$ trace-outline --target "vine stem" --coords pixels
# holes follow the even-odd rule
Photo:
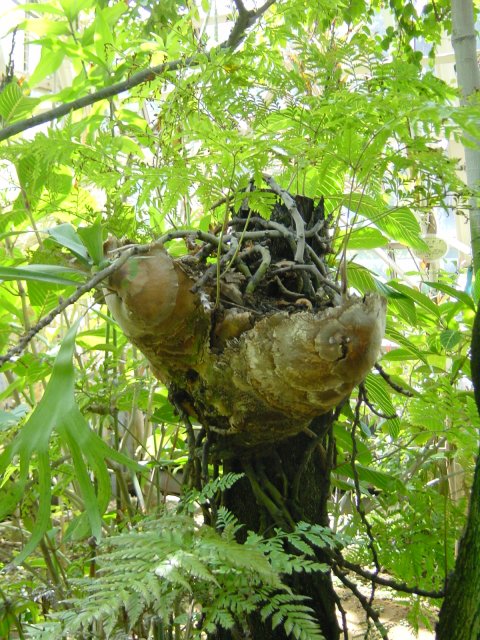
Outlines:
[[[380,375],[394,390],[403,395],[407,397],[413,397],[416,395],[407,389],[405,389],[393,381],[389,375],[385,371],[379,363],[375,363],[374,367],[378,371]]]
[[[357,449],[356,434],[356,430],[360,423],[360,409],[364,398],[361,386],[358,399],[355,407],[354,420],[351,433],[352,445],[352,453],[351,464],[353,473],[355,490],[355,505],[358,513],[367,533],[368,541],[368,546],[371,552],[375,568],[375,576],[380,572],[380,564],[375,544],[375,540],[370,523],[367,518],[362,501],[359,477],[356,465]],[[371,580],[371,593],[368,605],[372,605],[374,599],[376,584],[374,580]]]
[[[380,585],[385,586],[393,590],[405,593],[417,595],[434,599],[442,599],[445,594],[444,590],[438,591],[431,591],[423,589],[415,585],[411,586],[405,583],[396,581],[388,578],[385,578],[373,572],[366,570],[359,565],[351,562],[345,559],[339,553],[334,559],[336,564],[341,567],[349,570],[370,581]]]

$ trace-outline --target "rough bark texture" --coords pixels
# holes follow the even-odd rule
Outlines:
[[[480,636],[480,454],[477,461],[470,500],[470,504],[466,528],[460,543],[454,572],[448,579],[445,598],[440,613],[439,621],[436,631],[437,640],[478,640]],[[471,368],[477,406],[480,413],[480,311],[477,312],[473,328],[473,333],[471,349]]]
[[[318,447],[313,447],[311,438],[301,434],[272,447],[269,454],[231,460],[226,463],[225,469],[229,471],[244,471],[248,476],[233,487],[226,495],[226,505],[248,529],[264,533],[276,526],[289,530],[288,517],[329,527],[327,505],[330,494],[330,474],[333,463],[334,444],[331,433],[332,414],[326,414],[313,421],[311,427],[319,438]],[[330,574],[315,573],[285,576],[284,580],[294,591],[308,598],[307,604],[314,610],[321,629],[327,640],[338,640],[339,629],[335,613],[335,597]],[[283,640],[287,638],[282,627],[272,630],[270,621],[263,622],[254,614],[247,621],[248,630],[254,640]],[[220,631],[214,640],[235,640],[229,632]],[[278,511],[273,513],[271,503],[267,507],[262,495],[264,488],[269,501],[273,502]],[[327,560],[319,550],[317,558],[320,563]],[[258,484],[248,479],[252,474],[258,480]]]
[[[334,466],[335,446],[332,434],[332,412],[364,378],[377,358],[385,326],[385,300],[377,294],[346,298],[329,275],[325,260],[330,250],[322,200],[316,208],[308,198],[291,198],[269,179],[286,204],[275,206],[269,222],[244,207],[219,238],[211,234],[200,247],[190,245],[191,254],[175,260],[160,246],[145,255],[134,257],[109,280],[105,295],[111,311],[129,339],[146,355],[156,376],[169,387],[171,400],[184,417],[189,431],[190,462],[185,474],[198,489],[208,480],[209,462],[222,471],[242,471],[246,475],[223,496],[228,507],[246,528],[266,535],[278,527],[290,532],[300,520],[328,527],[327,503],[330,493],[330,473]],[[326,640],[338,640],[339,632],[335,614],[335,595],[329,574],[316,573],[284,577],[295,593],[307,597]],[[281,625],[272,631],[270,621],[264,623],[254,614],[241,624],[252,640],[283,640],[286,636]],[[236,640],[242,633],[218,630],[214,640]],[[215,253],[219,267],[209,265],[205,258]],[[191,421],[203,427],[195,438]]]

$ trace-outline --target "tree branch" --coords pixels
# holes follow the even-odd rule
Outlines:
[[[104,99],[112,97],[146,82],[152,81],[157,77],[168,71],[176,70],[180,67],[193,66],[196,62],[194,56],[182,60],[179,59],[142,70],[132,75],[126,80],[103,88],[95,92],[59,106],[33,117],[16,122],[0,130],[0,141],[5,140],[19,133],[34,127],[54,120],[69,114],[69,113],[91,105]]]
[[[416,585],[410,586],[403,582],[397,582],[392,579],[382,577],[376,573],[363,569],[361,566],[345,560],[342,556],[338,555],[334,557],[338,565],[349,570],[370,581],[380,585],[388,587],[396,591],[430,598],[439,599],[444,598],[444,591],[430,591],[417,587]]]
[[[153,80],[164,73],[182,68],[196,66],[199,62],[199,56],[194,55],[189,57],[178,59],[148,68],[131,75],[128,79],[103,88],[95,92],[49,110],[43,113],[14,123],[0,130],[0,141],[6,140],[15,135],[39,125],[58,119],[72,112],[119,94],[140,85]],[[237,19],[227,40],[218,47],[221,49],[235,50],[242,42],[248,30],[276,0],[268,0],[265,4],[256,11],[240,11]]]
[[[220,46],[220,48],[234,49],[237,48],[244,38],[248,29],[258,20],[275,1],[276,0],[267,0],[257,11],[246,10],[241,0],[236,0],[235,4],[239,14],[227,41]]]

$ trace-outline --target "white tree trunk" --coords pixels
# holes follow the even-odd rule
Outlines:
[[[454,48],[457,80],[458,85],[461,91],[461,105],[480,103],[480,73],[477,56],[475,26],[473,8],[473,0],[452,0],[452,44]],[[480,207],[479,199],[480,181],[480,140],[468,137],[477,148],[465,147],[465,156],[467,183],[470,188],[476,192],[470,201],[471,208],[470,217],[470,223],[473,260],[475,274],[480,268]]]

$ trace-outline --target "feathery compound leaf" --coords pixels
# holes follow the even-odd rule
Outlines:
[[[198,527],[192,518],[180,515],[165,513],[162,517],[143,521],[137,529],[104,540],[100,545],[96,563],[99,568],[95,579],[79,579],[74,584],[78,597],[70,602],[72,609],[59,614],[66,634],[76,635],[94,622],[101,625],[105,633],[115,631],[120,620],[131,628],[140,617],[146,621],[153,615],[169,621],[171,611],[182,601],[197,604],[201,609],[203,617],[201,630],[212,631],[219,627],[231,628],[235,622],[255,611],[260,611],[264,620],[273,615],[273,625],[282,623],[292,637],[319,640],[323,638],[315,622],[313,611],[304,602],[304,597],[293,595],[282,582],[279,571],[290,563],[303,572],[303,558],[285,553],[286,558],[275,569],[269,559],[269,551],[273,540],[278,539],[273,548],[280,549],[287,536],[282,531],[272,538],[264,540],[259,535],[250,535],[246,544],[242,545],[233,540],[226,540],[208,526]],[[185,621],[191,614],[185,612],[177,619]],[[322,566],[311,563],[314,570],[323,570]],[[303,531],[316,530],[304,523]]]
[[[35,107],[39,104],[41,100],[36,98],[27,97],[21,87],[15,81],[8,84],[0,94],[0,115],[6,124],[23,118],[31,114]]]

